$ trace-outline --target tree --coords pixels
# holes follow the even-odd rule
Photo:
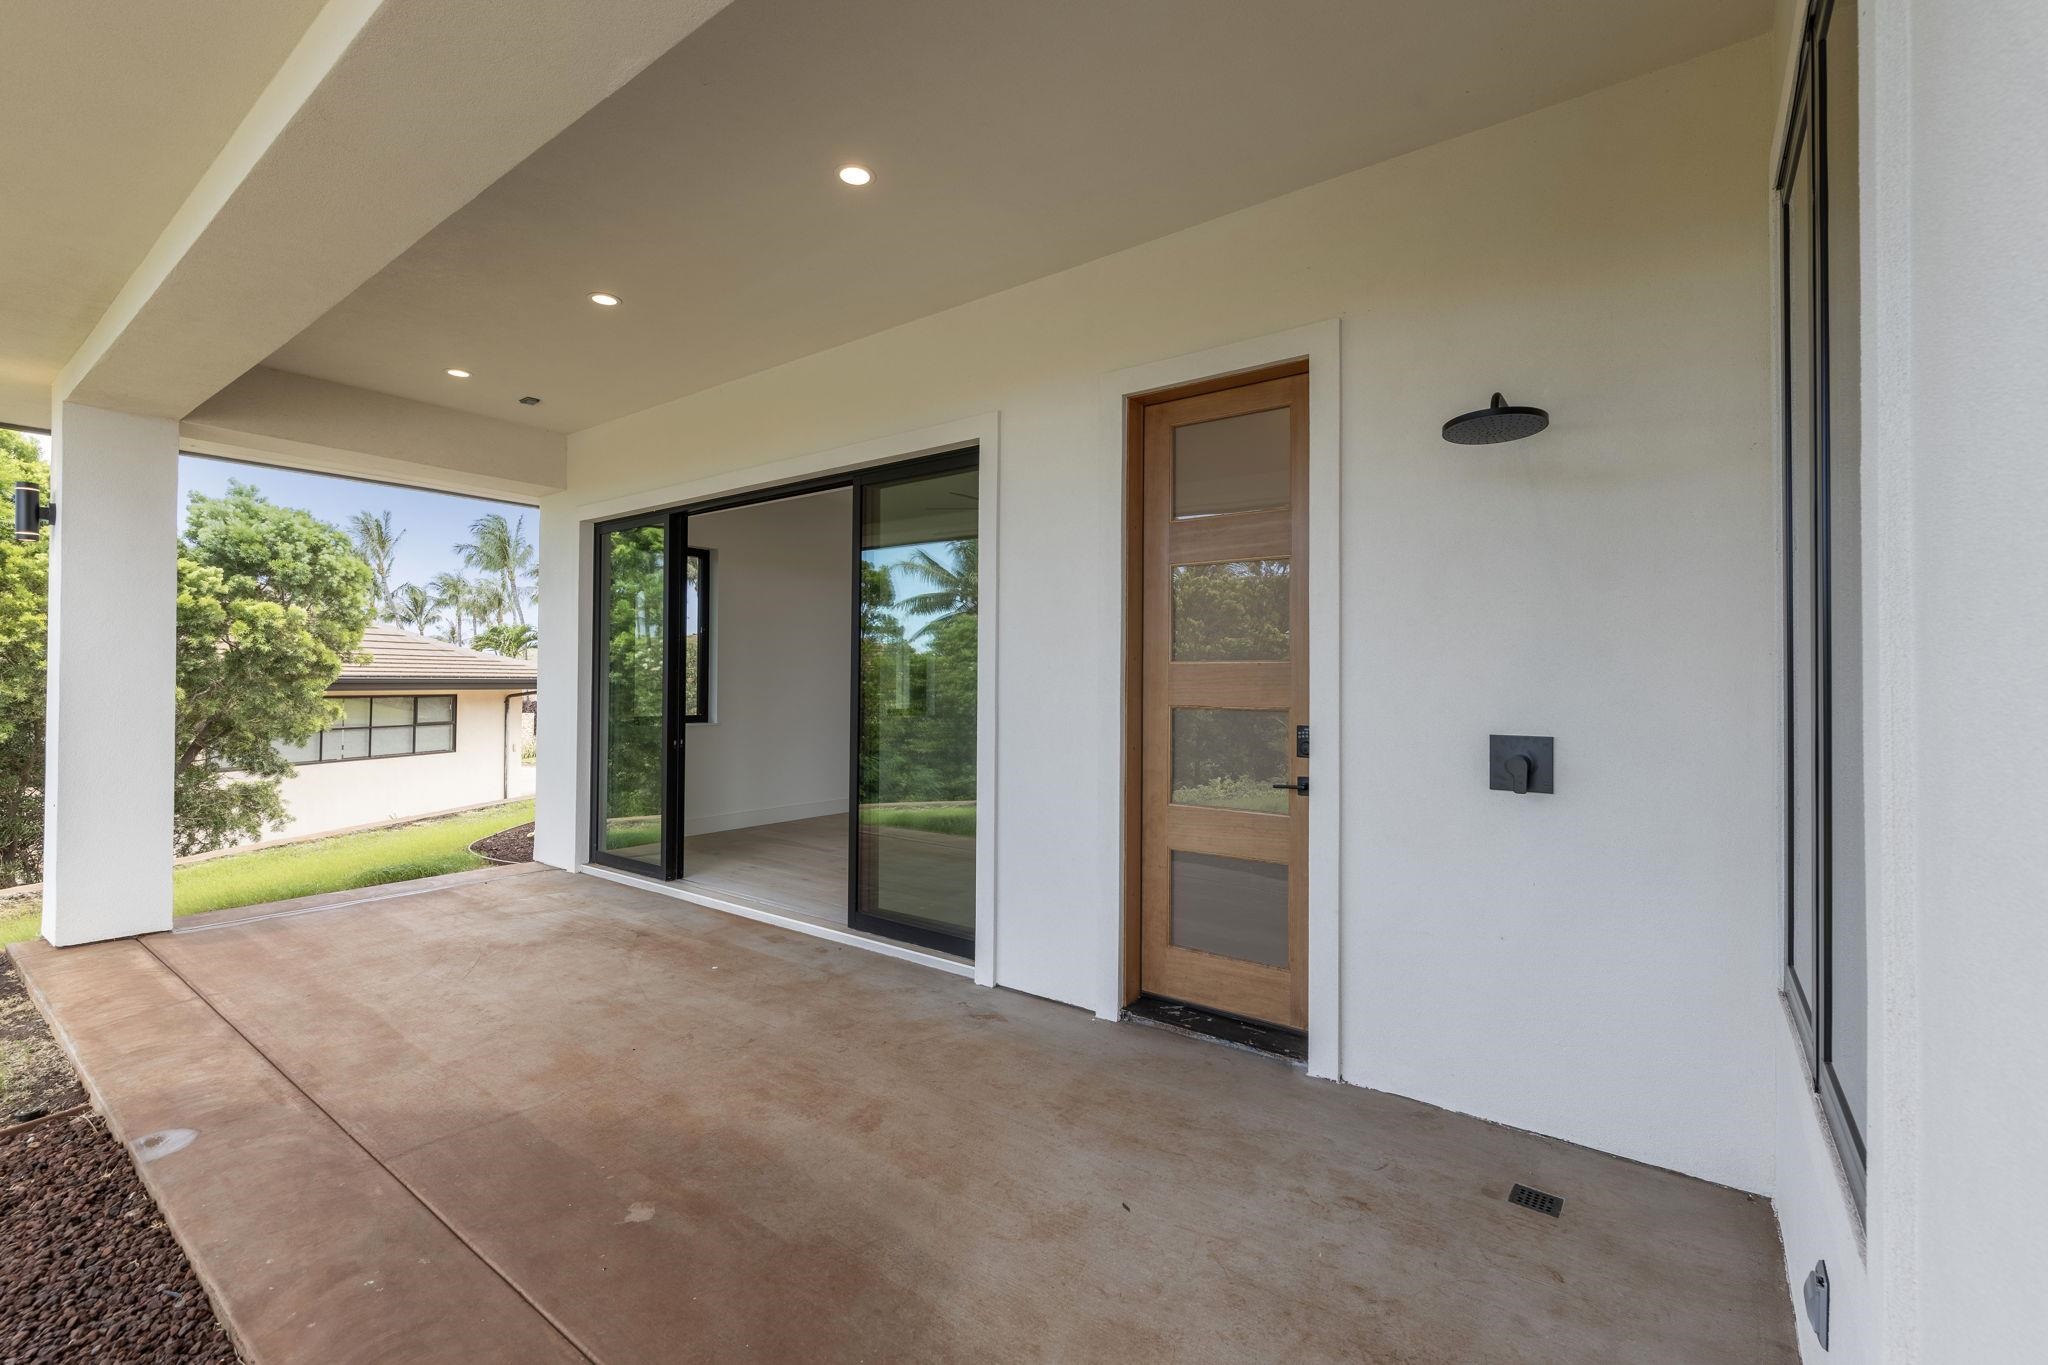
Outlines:
[[[388,619],[402,628],[424,635],[441,618],[434,598],[417,584],[407,582],[392,590],[390,601],[387,607]]]
[[[41,874],[45,715],[46,700],[45,661],[47,619],[48,535],[30,544],[0,539],[0,886],[36,881]],[[49,471],[36,444],[14,431],[0,428],[0,482],[10,493],[16,481],[36,483],[46,501],[50,496]]]
[[[372,614],[373,572],[346,535],[305,512],[273,505],[251,486],[232,482],[225,497],[191,496],[178,556],[174,849],[181,856],[256,836],[287,818],[278,785],[294,770],[275,750],[279,742],[301,743],[339,718],[339,708],[324,697],[343,664],[354,658]]]
[[[502,590],[502,610],[509,610],[515,621],[524,623],[523,605],[534,596],[528,584],[536,559],[535,548],[524,532],[522,515],[511,520],[498,513],[489,513],[472,522],[470,529],[473,540],[455,547],[469,567],[479,571]]]
[[[395,563],[396,547],[406,532],[393,530],[392,513],[388,510],[374,516],[367,511],[358,511],[349,520],[348,531],[358,552],[371,569],[376,612],[381,617],[393,617],[390,577]]]
[[[449,614],[449,630],[446,638],[459,646],[466,642],[465,621],[471,620],[471,607],[475,594],[473,581],[465,575],[449,572],[444,572],[434,576],[427,585],[434,607]]]
[[[523,657],[538,647],[538,636],[533,626],[522,623],[500,623],[478,632],[471,643],[474,648],[508,657]]]
[[[947,548],[953,562],[946,564],[923,548],[895,565],[894,574],[925,582],[932,590],[901,599],[895,605],[904,615],[934,617],[916,633],[923,636],[957,616],[974,617],[978,612],[978,538],[951,542]]]
[[[486,620],[495,625],[505,624],[507,601],[503,585],[499,580],[483,579],[472,582],[468,595],[468,609],[473,626],[480,630]]]

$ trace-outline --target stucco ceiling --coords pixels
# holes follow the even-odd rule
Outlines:
[[[40,411],[59,368],[70,359],[321,7],[320,0],[209,0],[204,4],[138,4],[107,0],[0,0],[0,49],[5,51],[5,88],[0,110],[0,181],[8,200],[0,219],[0,398],[22,393]]]
[[[1423,5],[1404,0],[995,0],[739,0],[459,211],[271,357],[270,365],[312,376],[565,431],[577,430],[1118,250],[1255,202],[1753,36],[1767,28],[1772,0],[1473,0]],[[874,184],[849,191],[833,175],[846,160],[873,166]],[[601,310],[586,299],[596,289],[621,295],[623,306]]]

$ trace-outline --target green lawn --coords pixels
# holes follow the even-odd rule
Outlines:
[[[469,851],[470,842],[532,820],[534,803],[529,799],[439,819],[236,854],[186,864],[173,869],[173,910],[179,916],[462,871],[486,865],[486,860]],[[39,932],[40,906],[34,903],[22,911],[0,914],[0,945],[33,937]]]
[[[974,802],[944,803],[933,802],[862,806],[861,820],[863,824],[914,829],[929,832],[969,837],[976,834],[976,807]]]

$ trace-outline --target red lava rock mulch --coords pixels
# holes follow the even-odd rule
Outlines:
[[[86,1097],[66,1058],[51,1036],[46,1023],[27,994],[18,973],[4,948],[0,948],[0,1128],[34,1119],[82,1104]]]
[[[237,1361],[237,1353],[124,1150],[93,1114],[47,1120],[0,1140],[0,1337],[0,1361]]]
[[[470,846],[473,851],[486,858],[499,863],[514,863],[531,861],[533,856],[534,822],[529,822],[476,841]]]

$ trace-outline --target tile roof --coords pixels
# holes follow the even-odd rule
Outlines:
[[[536,687],[536,666],[532,660],[502,657],[427,638],[415,633],[375,624],[366,630],[359,649],[372,657],[369,664],[351,663],[344,665],[330,692],[361,692],[403,686],[524,690]]]

